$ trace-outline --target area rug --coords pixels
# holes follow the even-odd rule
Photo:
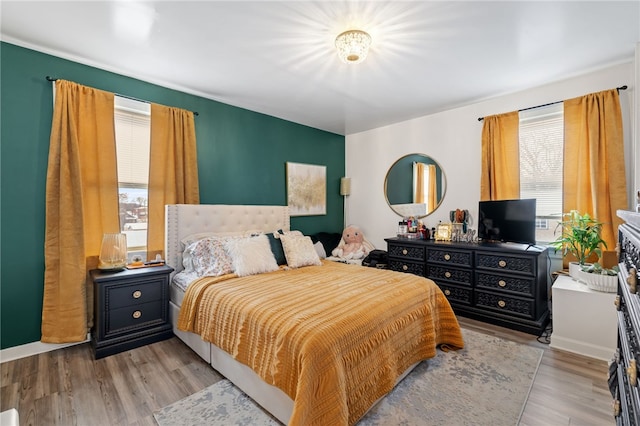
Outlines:
[[[422,425],[472,425],[513,426],[518,423],[543,354],[542,350],[469,330],[463,329],[465,349],[454,352],[438,352],[435,358],[421,363],[399,384],[361,419],[357,426]],[[201,425],[276,426],[281,424],[227,380],[222,380],[205,389],[155,412],[154,416],[159,426]]]

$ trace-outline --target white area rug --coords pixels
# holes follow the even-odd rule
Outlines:
[[[438,425],[457,426],[468,425],[515,426],[519,421],[543,353],[541,349],[531,347],[464,329],[465,349],[455,352],[439,352],[435,358],[421,363],[359,422],[357,426],[424,425]],[[239,425],[248,426],[281,425],[273,418],[227,380],[222,380],[195,394],[161,409],[153,415],[160,426],[199,425]]]

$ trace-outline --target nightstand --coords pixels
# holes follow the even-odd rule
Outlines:
[[[92,330],[92,344],[96,359],[111,355],[172,337],[173,333],[169,317],[169,277],[174,268],[165,265],[115,272],[104,271],[96,269],[89,272],[94,286],[94,326]]]

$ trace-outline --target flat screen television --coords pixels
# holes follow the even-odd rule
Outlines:
[[[503,200],[479,201],[478,237],[481,241],[488,242],[510,242],[535,245],[536,241],[535,236],[536,204],[536,199],[516,199],[512,200]]]

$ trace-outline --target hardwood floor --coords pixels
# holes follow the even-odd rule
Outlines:
[[[1,364],[0,411],[17,407],[21,425],[155,425],[153,411],[185,397],[218,381],[222,377],[205,363],[176,337],[168,340],[94,361],[89,343]],[[611,397],[607,387],[607,366],[606,362],[551,349],[533,336],[472,320],[459,318],[463,327],[544,349],[544,355],[522,417],[521,426],[577,425],[594,426],[613,425]]]

